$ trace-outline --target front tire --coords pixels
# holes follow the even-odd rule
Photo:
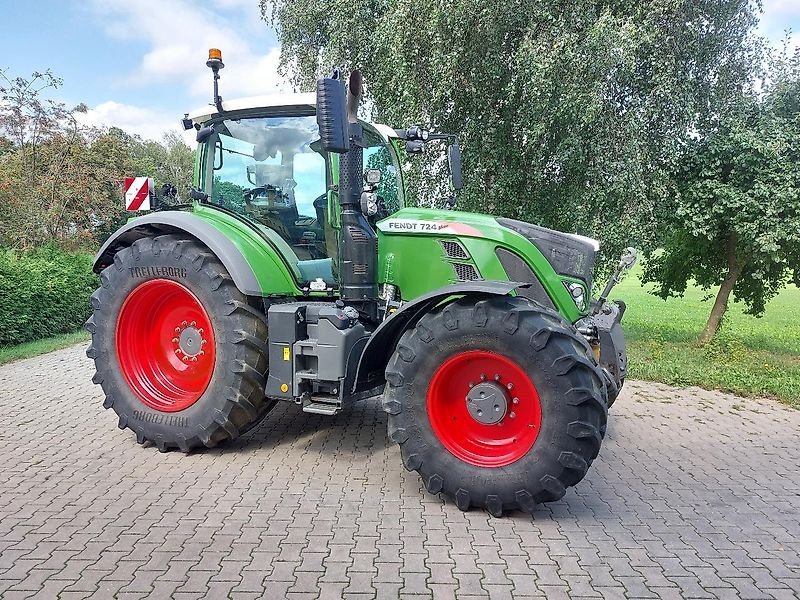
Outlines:
[[[481,506],[498,517],[506,510],[533,510],[536,504],[562,498],[567,488],[580,482],[599,451],[607,417],[605,386],[588,344],[560,316],[524,298],[503,297],[477,301],[460,300],[422,318],[415,328],[404,333],[387,367],[383,406],[388,414],[389,437],[400,445],[405,468],[418,471],[429,492],[449,495],[462,510]]]
[[[101,385],[106,397],[103,407],[113,409],[119,417],[119,427],[133,430],[139,442],[152,441],[162,452],[174,447],[186,452],[198,446],[211,447],[227,439],[233,439],[258,422],[274,404],[264,399],[264,383],[267,370],[267,322],[263,313],[238,291],[221,262],[198,242],[175,235],[139,239],[115,255],[114,262],[101,273],[101,286],[91,297],[93,313],[85,325],[93,337],[86,354],[95,361],[96,373],[92,381]]]

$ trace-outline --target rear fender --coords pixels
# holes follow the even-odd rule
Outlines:
[[[479,298],[508,295],[516,290],[531,285],[527,283],[504,281],[473,281],[441,287],[404,304],[394,313],[380,324],[370,337],[364,349],[359,362],[356,379],[352,388],[354,393],[376,388],[385,382],[384,375],[385,368],[395,349],[397,342],[404,332],[413,327],[427,313],[447,299],[467,296]]]
[[[300,292],[281,256],[266,242],[256,238],[257,234],[243,231],[240,237],[227,234],[207,220],[185,211],[161,211],[133,219],[121,228],[105,242],[95,258],[93,270],[98,273],[113,262],[116,252],[133,244],[137,239],[170,233],[180,233],[190,236],[206,246],[223,264],[238,289],[245,295],[262,296],[275,294],[294,295]],[[251,263],[256,261],[259,268],[257,274]],[[245,259],[245,252],[251,260]]]

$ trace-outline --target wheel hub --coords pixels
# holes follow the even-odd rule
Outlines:
[[[191,358],[195,357],[204,353],[202,347],[207,341],[202,337],[203,331],[195,327],[194,324],[184,327],[180,332],[178,339],[178,348],[182,354]]]
[[[509,398],[504,387],[497,383],[493,382],[483,382],[471,388],[466,397],[467,409],[469,413],[475,421],[485,425],[492,425],[498,423],[505,417],[508,407]]]

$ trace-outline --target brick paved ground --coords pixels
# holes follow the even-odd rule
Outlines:
[[[398,449],[385,438],[385,416],[373,400],[333,419],[304,414],[292,406],[278,407],[256,431],[224,448],[186,456],[138,446],[130,433],[117,430],[113,413],[102,410],[99,389],[88,382],[93,371],[81,348],[74,348],[0,367],[0,598],[105,598],[302,598],[487,597],[494,598],[796,598],[800,597],[800,413],[771,402],[751,401],[695,389],[678,390],[654,384],[631,381],[615,407],[604,447],[587,479],[560,501],[540,508],[533,517],[517,513],[499,520],[477,511],[462,514],[453,504],[424,493],[416,475],[402,470]]]

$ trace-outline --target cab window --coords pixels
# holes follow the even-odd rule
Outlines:
[[[326,179],[326,161],[316,142],[319,136],[315,117],[298,117],[250,118],[224,121],[215,127],[215,134],[209,142],[214,151],[208,153],[208,160],[214,163],[211,169],[211,201],[246,216],[250,219],[277,232],[292,248],[300,260],[323,258],[327,256],[325,239]]]

